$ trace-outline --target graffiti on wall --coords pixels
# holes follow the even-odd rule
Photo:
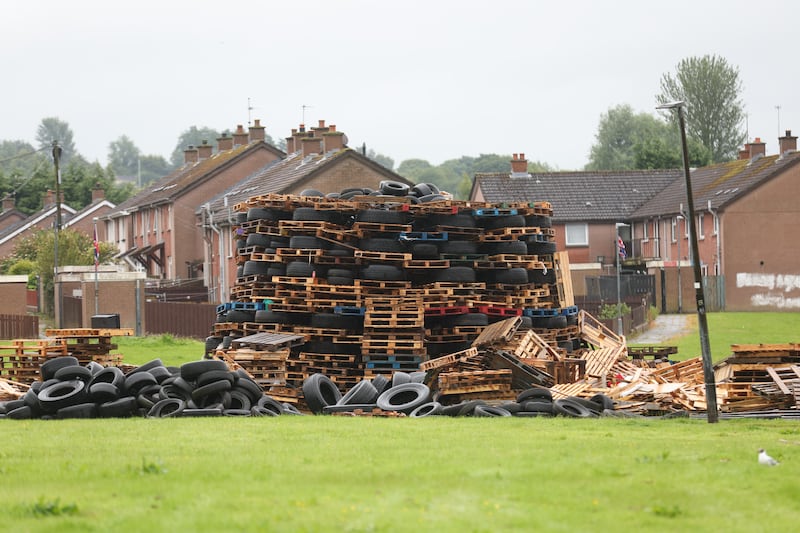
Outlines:
[[[789,308],[800,309],[800,275],[788,274],[742,273],[736,273],[736,288],[748,288],[765,289],[751,296],[751,302],[753,306],[766,307]]]

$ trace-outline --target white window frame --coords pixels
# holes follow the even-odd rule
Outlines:
[[[718,215],[714,214],[713,215],[713,235],[716,236],[719,234],[719,219]]]
[[[648,225],[649,223],[646,219],[643,223],[643,231],[642,242],[647,242],[649,241],[648,232]]]
[[[566,246],[588,246],[588,223],[565,223],[565,240]],[[582,233],[582,239],[575,240],[576,235],[571,235],[571,231]]]
[[[702,240],[705,238],[704,227],[704,214],[700,212],[697,216],[697,227],[698,239]]]
[[[676,244],[677,240],[677,235],[679,234],[678,221],[677,217],[672,217],[671,222],[671,242]]]

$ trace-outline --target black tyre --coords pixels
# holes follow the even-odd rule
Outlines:
[[[361,380],[347,392],[337,403],[337,405],[358,404],[371,404],[375,402],[379,395],[376,389],[370,380]]]
[[[521,411],[530,412],[540,412],[544,413],[553,414],[554,410],[553,403],[544,399],[531,399],[533,400],[528,400],[521,403]]]
[[[471,214],[465,213],[460,213],[458,214],[433,214],[429,219],[434,226],[446,226],[453,227],[472,228],[476,227],[476,220]]]
[[[606,409],[611,410],[615,409],[614,400],[606,395],[601,393],[597,393],[590,398],[589,401],[595,404],[599,407],[599,411],[601,412]]]
[[[357,213],[356,220],[360,222],[365,222],[389,224],[404,224],[406,220],[406,214],[400,211],[393,211],[377,209],[367,209]]]
[[[252,406],[250,410],[250,416],[255,417],[270,417],[279,416],[279,413],[276,413],[273,411],[264,407]]]
[[[443,241],[440,247],[440,253],[452,255],[472,255],[477,254],[478,247],[478,243],[472,241],[454,240]]]
[[[235,417],[248,417],[252,416],[251,409],[242,409],[228,408],[222,410],[222,416]]]
[[[84,419],[97,418],[98,412],[97,404],[93,403],[82,403],[64,407],[58,410],[56,413],[57,418],[62,419]]]
[[[410,243],[410,250],[413,259],[427,260],[438,259],[439,255],[439,247],[435,244],[422,241]]]
[[[410,191],[410,194],[419,198],[430,195],[439,194],[440,190],[435,184],[429,183],[421,183],[413,186]]]
[[[284,405],[267,395],[263,395],[258,401],[256,407],[269,411],[276,416],[280,415],[284,413],[286,409]]]
[[[408,184],[388,180],[384,180],[380,182],[379,187],[381,194],[393,196],[405,196],[409,193],[410,187]]]
[[[223,408],[211,408],[213,407],[205,408],[188,408],[188,407],[182,411],[181,416],[183,418],[218,417],[222,416]]]
[[[497,406],[483,405],[479,405],[475,407],[473,415],[476,417],[511,417],[512,413],[502,408]]]
[[[287,313],[283,312],[274,311],[268,310],[256,310],[254,318],[256,323],[270,323],[285,324],[289,322],[289,318]]]
[[[70,356],[63,356],[45,361],[41,366],[40,370],[42,377],[42,381],[46,381],[55,378],[55,374],[59,369],[70,366],[78,366],[79,364],[77,358]]]
[[[221,379],[196,388],[192,392],[192,398],[199,406],[204,399],[216,395],[220,395],[231,390],[232,386],[232,382],[226,379]]]
[[[405,250],[403,243],[394,238],[367,238],[359,240],[359,249],[366,251],[395,253],[403,253]]]
[[[25,420],[30,419],[34,417],[34,412],[31,406],[23,405],[10,410],[5,415],[6,418],[11,419]]]
[[[592,411],[585,406],[571,398],[562,398],[554,401],[553,404],[554,413],[559,415],[577,418],[587,418],[592,416]]]
[[[418,406],[414,410],[409,413],[409,416],[413,418],[418,418],[422,417],[431,416],[442,415],[443,407],[439,402],[431,401]]]
[[[55,372],[55,379],[62,381],[66,381],[78,379],[88,383],[92,377],[91,371],[87,368],[79,366],[66,366]]]
[[[485,217],[481,219],[481,226],[487,229],[496,229],[510,227],[523,227],[526,225],[524,216],[520,215],[509,215],[507,216]]]
[[[56,383],[41,390],[38,395],[38,399],[42,410],[49,412],[54,412],[64,407],[83,403],[87,397],[86,382],[79,380],[72,380]]]
[[[138,405],[135,397],[127,396],[114,401],[101,404],[98,408],[98,416],[102,418],[122,418],[132,416],[137,409]]]
[[[212,354],[219,346],[222,342],[223,337],[219,336],[208,336],[205,340],[205,348],[204,355]]]
[[[495,276],[494,276],[496,283],[500,284],[515,285],[523,285],[528,283],[528,271],[523,268],[511,268],[504,270],[499,270],[495,271]]]
[[[492,255],[498,255],[502,254],[511,255],[526,255],[528,252],[528,248],[525,242],[518,240],[512,240],[508,241],[502,241],[487,243],[484,246],[487,254]]]
[[[213,382],[221,380],[228,380],[233,387],[234,382],[234,374],[227,370],[212,370],[199,375],[196,381],[196,387],[201,387]]]
[[[440,194],[431,194],[424,196],[418,198],[419,203],[427,203],[440,201],[448,199]]]
[[[438,282],[450,282],[471,283],[476,281],[476,275],[474,270],[469,267],[458,266],[442,269],[437,271],[434,279]]]
[[[402,385],[411,382],[411,377],[408,373],[401,371],[395,371],[392,375],[391,385],[390,388]]]
[[[547,329],[562,329],[567,327],[567,323],[566,316],[560,315],[552,316],[548,317],[547,324],[548,322]]]
[[[252,233],[247,236],[245,244],[246,247],[253,247],[268,248],[270,245],[270,236],[264,234]]]
[[[390,411],[398,411],[408,414],[421,405],[428,402],[430,395],[430,390],[426,385],[419,383],[406,383],[391,388],[383,393],[378,397],[376,402],[377,406],[383,410]]]
[[[185,363],[180,367],[180,376],[187,382],[192,382],[196,380],[198,376],[206,372],[214,370],[228,370],[227,364],[224,361],[213,359],[202,360]]]
[[[362,278],[367,280],[386,281],[396,281],[405,279],[405,275],[402,269],[393,265],[383,265],[376,264],[368,266],[362,270],[361,275]]]
[[[124,388],[127,392],[134,396],[138,395],[143,388],[149,386],[158,384],[156,378],[148,372],[139,372],[127,375],[125,379]]]
[[[255,318],[255,310],[249,310],[233,309],[228,312],[227,317],[227,321],[240,324],[250,322],[254,322]]]
[[[556,243],[552,242],[548,242],[528,241],[527,248],[528,254],[540,256],[546,255],[550,255],[556,252],[557,248]]]
[[[240,377],[235,381],[233,390],[240,390],[246,393],[250,399],[252,403],[256,403],[263,396],[264,392],[260,385],[248,377]]]
[[[289,277],[296,277],[309,278],[314,276],[316,272],[316,265],[303,261],[294,261],[287,264],[286,271],[286,275]]]
[[[323,249],[322,241],[316,237],[303,235],[298,235],[290,238],[289,243],[289,248],[296,249]]]
[[[520,404],[528,400],[541,399],[552,403],[552,393],[549,389],[541,388],[534,388],[536,387],[524,390],[518,394],[516,398],[516,402]]]
[[[444,327],[469,326],[487,326],[489,323],[489,316],[483,313],[465,313],[467,314],[453,315],[443,316],[441,322]]]
[[[243,266],[242,275],[246,277],[256,275],[266,275],[267,271],[269,268],[269,263],[262,261],[246,261]]]
[[[292,219],[298,221],[329,221],[330,217],[330,211],[318,210],[312,207],[300,207],[295,209],[292,215]]]
[[[376,390],[379,395],[384,392],[389,385],[390,385],[390,381],[384,376],[379,374],[372,378],[372,383]]]
[[[299,194],[300,196],[319,197],[324,197],[324,193],[318,190],[314,189],[303,189]]]
[[[306,403],[311,411],[316,414],[321,413],[323,408],[328,405],[335,405],[342,397],[341,393],[334,383],[326,375],[317,373],[312,375],[303,382],[302,389]]]
[[[186,407],[186,403],[183,399],[170,398],[168,399],[160,400],[151,407],[147,415],[148,417],[155,418],[167,418],[180,416],[183,411]]]
[[[364,319],[364,315],[348,315],[333,313],[316,313],[311,316],[311,327],[325,329],[335,329],[358,330],[363,329]]]
[[[119,388],[111,383],[102,382],[98,382],[89,385],[88,391],[89,397],[93,402],[100,404],[113,401],[119,398],[120,394]]]
[[[531,215],[525,217],[525,227],[531,227],[548,228],[552,227],[552,222],[551,217],[542,215]]]

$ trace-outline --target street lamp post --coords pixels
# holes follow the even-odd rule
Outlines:
[[[707,419],[708,423],[716,423],[718,419],[715,378],[711,358],[703,283],[695,219],[694,203],[690,171],[686,135],[685,116],[685,101],[676,101],[658,106],[657,109],[676,109],[678,115],[682,147],[688,211],[686,215],[689,225],[693,269],[700,340],[706,393]]]
[[[56,217],[54,227],[54,286],[56,289],[54,297],[55,302],[58,306],[58,310],[55,316],[57,328],[61,328],[63,320],[62,307],[62,289],[58,275],[58,265],[59,261],[58,254],[58,243],[62,220],[61,213],[60,191],[61,177],[59,164],[62,153],[62,149],[56,140],[52,140],[52,155],[54,163],[55,177],[55,193]]]
[[[677,258],[678,302],[678,313],[681,314],[682,312],[682,289],[681,266],[681,242],[682,236],[679,225],[677,228],[678,232],[677,237]],[[677,225],[683,218],[680,214],[676,217]]]
[[[623,335],[623,324],[621,302],[620,263],[620,259],[624,249],[624,247],[620,245],[620,241],[619,228],[628,226],[628,224],[622,223],[615,223],[616,268],[617,316],[617,334],[621,336]]]

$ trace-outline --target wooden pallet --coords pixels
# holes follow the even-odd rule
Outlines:
[[[514,335],[522,322],[522,318],[517,316],[500,321],[485,327],[474,341],[472,342],[472,346],[478,347],[497,343],[508,342]]]

